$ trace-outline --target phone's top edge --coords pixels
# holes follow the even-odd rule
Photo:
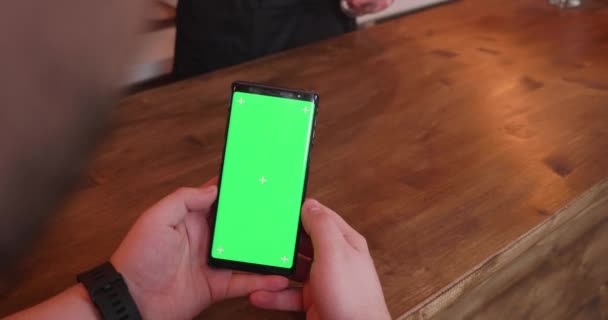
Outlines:
[[[309,101],[319,102],[319,95],[315,92],[311,91],[279,87],[262,84],[248,82],[242,81],[235,81],[232,85],[232,91],[233,91],[263,94],[275,96],[281,96],[286,97],[282,94],[288,93],[294,95],[286,98]],[[259,92],[254,92],[257,90],[262,90]]]

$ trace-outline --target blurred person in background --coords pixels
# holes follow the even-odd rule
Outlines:
[[[144,0],[125,1],[121,0],[87,1],[69,0],[40,1],[35,0],[3,1],[0,13],[0,57],[2,68],[0,75],[0,213],[0,281],[14,260],[25,254],[47,219],[56,209],[78,180],[89,155],[102,135],[111,105],[119,95],[134,44],[138,28],[143,26],[141,13]]]
[[[173,73],[176,79],[189,77],[247,61],[270,54],[297,47],[355,30],[356,26],[355,16],[379,12],[391,5],[394,0],[341,0],[313,0],[225,0],[219,1],[179,0],[177,10],[177,32]]]

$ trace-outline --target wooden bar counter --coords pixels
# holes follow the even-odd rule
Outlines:
[[[608,178],[608,4],[604,1],[586,2],[583,8],[562,11],[543,0],[466,0],[409,15],[364,30],[224,70],[126,97],[114,110],[111,130],[87,171],[85,183],[51,222],[32,253],[18,264],[19,285],[2,291],[0,316],[43,300],[74,283],[76,274],[108,259],[140,212],[179,186],[197,186],[218,173],[223,143],[230,83],[237,79],[319,91],[321,100],[309,182],[309,194],[332,207],[368,239],[391,313],[395,319],[459,318],[506,319],[587,319],[608,317],[608,183],[601,182]],[[255,310],[243,299],[217,305],[204,312],[200,319],[303,319],[303,314]]]

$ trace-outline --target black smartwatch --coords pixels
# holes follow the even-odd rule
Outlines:
[[[85,286],[93,302],[99,311],[104,320],[141,320],[142,318],[136,305],[121,274],[117,272],[111,263],[107,262],[91,270],[78,275],[77,280]]]

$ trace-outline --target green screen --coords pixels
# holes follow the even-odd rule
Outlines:
[[[232,101],[222,173],[212,251],[212,258],[284,268],[291,268],[294,262],[294,254],[307,167],[310,142],[315,109],[315,104],[311,101],[305,101],[240,92],[235,92]]]

